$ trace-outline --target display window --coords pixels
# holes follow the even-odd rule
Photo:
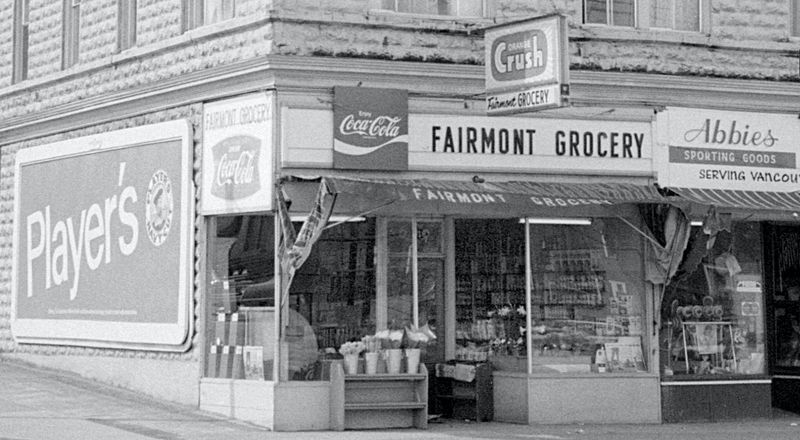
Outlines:
[[[206,336],[205,377],[259,380],[272,380],[272,370],[274,355],[274,230],[274,217],[270,215],[209,216],[207,256]]]
[[[631,228],[629,223],[617,218],[593,218],[566,224],[530,224],[531,286],[531,329],[532,351],[530,356],[533,373],[587,374],[636,373],[648,371],[646,343],[643,339],[646,317],[643,238]]]
[[[527,346],[525,334],[526,321],[525,278],[525,229],[518,219],[457,219],[454,223],[455,227],[456,313],[456,350],[455,355],[457,360],[482,362],[493,360],[498,367],[526,372]]]
[[[363,336],[374,334],[376,330],[375,245],[376,239],[375,218],[339,223],[327,228],[313,247],[308,258],[295,274],[288,296],[288,313],[283,345],[288,366],[287,380],[328,380],[331,361],[343,358],[339,350],[347,343],[361,341]]]
[[[665,290],[661,311],[661,367],[664,378],[694,377],[701,378],[759,375],[765,373],[765,336],[762,266],[762,234],[760,224],[753,222],[735,222],[719,231],[710,231],[701,227],[694,227],[681,265]]]
[[[646,311],[642,237],[631,229],[628,223],[616,218],[593,219],[455,220],[456,251],[456,286],[457,359],[492,362],[495,369],[526,373],[530,370],[534,374],[599,374],[647,371],[646,348],[642,339]],[[530,253],[530,270],[526,272],[526,239]],[[530,284],[530,302],[526,298],[526,279]]]

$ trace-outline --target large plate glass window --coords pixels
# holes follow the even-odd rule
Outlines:
[[[207,338],[205,376],[238,379],[261,380],[272,380],[272,369],[274,357],[274,217],[269,215],[210,216],[207,254],[207,281],[206,324]]]
[[[518,219],[455,219],[455,225],[456,327],[456,359],[468,361],[493,361],[497,368],[522,372],[526,371],[527,346],[524,329],[526,325],[525,276],[525,229]]]
[[[543,219],[528,219],[529,232],[531,300],[531,372],[535,374],[596,374],[635,373],[648,371],[646,329],[646,289],[643,264],[644,260],[642,237],[631,228],[632,222],[610,218],[564,219],[563,224],[541,224]]]
[[[762,237],[760,225],[754,222],[735,222],[712,235],[707,234],[702,227],[693,227],[689,243],[680,267],[665,291],[661,311],[661,366],[664,378],[701,377],[708,378],[765,374],[765,330],[763,306],[762,249]]]
[[[332,220],[312,249],[308,258],[295,275],[289,292],[284,343],[285,355],[288,360],[287,380],[328,380],[331,361],[342,358],[338,350],[344,343],[359,341],[366,335],[374,334],[376,327],[375,253],[375,218],[341,222],[336,219]],[[300,223],[295,223],[296,229],[300,227]]]

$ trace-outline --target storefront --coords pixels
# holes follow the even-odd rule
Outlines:
[[[273,118],[280,121],[276,162],[279,175],[272,209],[217,210],[208,215],[205,377],[201,382],[202,408],[270,424],[276,429],[339,429],[387,426],[425,426],[427,414],[471,414],[458,404],[490,406],[493,420],[521,423],[660,422],[660,386],[653,329],[653,289],[647,281],[645,262],[652,253],[645,208],[668,202],[652,183],[652,111],[628,112],[626,119],[578,119],[523,117],[490,118],[443,107],[436,99],[420,104],[434,111],[411,113],[406,93],[398,90],[338,87],[323,99],[276,99]],[[368,352],[396,348],[420,348],[420,368],[408,369],[409,352],[402,355],[399,374],[392,374],[393,362],[386,353],[373,365]],[[490,366],[489,387],[474,395],[454,395],[453,387],[443,392],[442,384],[457,376],[469,385],[483,374],[482,366]],[[342,346],[362,351],[354,374],[343,374]],[[354,127],[388,123],[377,137],[344,132],[348,122]],[[215,151],[218,144],[205,139],[204,151]],[[478,387],[455,385],[468,394]],[[333,98],[333,106],[315,104]],[[287,417],[301,410],[305,418]]]
[[[744,413],[749,417],[770,417],[773,407],[797,411],[792,394],[797,388],[796,327],[797,288],[795,279],[798,267],[796,255],[797,214],[800,204],[796,155],[800,128],[796,115],[758,114],[668,107],[658,118],[658,150],[664,155],[656,157],[660,185],[674,193],[676,202],[697,226],[693,227],[680,265],[664,289],[660,309],[660,357],[664,421],[739,419]]]

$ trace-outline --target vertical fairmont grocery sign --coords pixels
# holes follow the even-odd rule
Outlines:
[[[187,121],[174,121],[106,133],[20,150],[16,155],[12,333],[19,342],[181,351],[187,349],[191,328],[190,310],[193,195],[191,173],[191,131]]]
[[[665,157],[657,162],[659,184],[666,187],[768,191],[781,192],[800,190],[800,172],[797,161],[797,144],[800,137],[800,122],[794,114],[767,114],[670,107],[658,116],[659,133],[667,138],[659,141],[669,147],[661,149]]]
[[[406,90],[353,87],[334,87],[334,139],[333,167],[339,169],[392,170],[408,170],[408,95]]]
[[[258,211],[269,211],[272,207],[272,140],[273,100],[271,94],[257,93],[222,101],[205,104],[203,120],[203,166],[201,196],[201,213],[205,215],[238,213]]]
[[[559,15],[551,15],[533,19],[505,24],[487,29],[485,35],[486,94],[487,114],[496,115],[529,112],[563,105],[568,97],[568,66],[566,17]]]

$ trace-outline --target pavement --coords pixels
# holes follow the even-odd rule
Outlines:
[[[142,394],[95,382],[72,373],[46,369],[0,356],[0,440],[37,440],[41,439],[76,440],[110,439],[115,440],[212,440],[287,440],[292,439],[417,440],[422,439],[445,440],[467,439],[482,440],[508,439],[517,440],[596,440],[616,439],[625,440],[653,439],[662,440],[736,440],[740,439],[775,440],[800,440],[800,415],[776,411],[772,418],[720,423],[712,423],[629,425],[607,424],[539,425],[531,426],[492,422],[477,423],[460,420],[439,419],[430,423],[427,430],[410,429],[332,432],[272,432],[247,423],[232,420],[194,408],[157,400]]]

